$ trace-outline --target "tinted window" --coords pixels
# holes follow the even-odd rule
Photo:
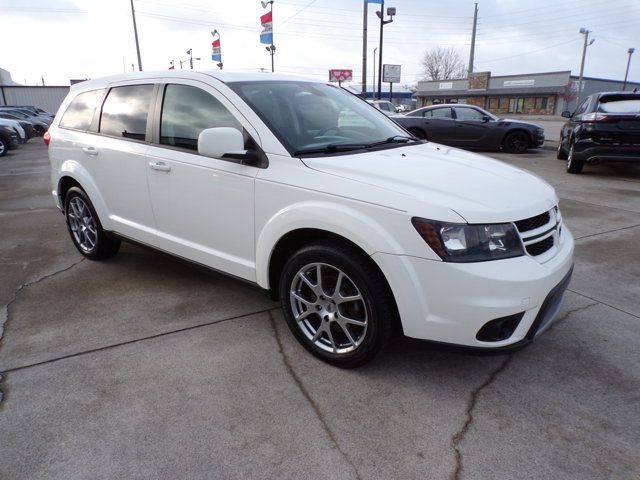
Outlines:
[[[589,98],[587,98],[579,105],[574,114],[575,115],[580,115],[586,112],[589,102]]]
[[[103,94],[104,90],[101,89],[82,93],[76,96],[65,112],[60,122],[60,127],[82,130],[88,130],[92,122],[95,110]]]
[[[168,85],[166,88],[162,111],[160,137],[160,143],[162,144],[185,148],[197,151],[197,140],[201,131],[208,128],[221,127],[231,127],[236,128],[242,132],[242,128],[240,124],[231,113],[218,100],[208,93],[198,88],[184,85]]]
[[[426,112],[425,113],[425,117],[440,118],[447,118],[451,119],[452,118],[451,109],[449,108],[436,108],[438,109],[433,109]]]
[[[146,126],[152,93],[153,85],[136,85],[132,86],[115,87],[111,89],[103,105],[100,123],[100,132],[107,135],[141,140],[145,140]]]
[[[464,121],[482,121],[484,115],[479,111],[472,108],[464,108],[456,107],[455,110],[457,119]]]
[[[632,99],[616,100],[604,102],[600,103],[598,111],[602,112],[611,113],[633,113],[640,114],[640,98],[638,99]]]

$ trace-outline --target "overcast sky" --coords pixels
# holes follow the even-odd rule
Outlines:
[[[479,14],[475,71],[488,70],[494,75],[565,70],[579,73],[582,42],[579,27],[589,27],[596,42],[588,49],[585,76],[623,79],[629,46],[640,49],[640,0],[479,0]],[[129,0],[0,0],[2,24],[0,31],[0,67],[10,71],[15,82],[34,84],[43,76],[48,85],[68,85],[70,78],[92,78],[131,70],[132,63],[137,64]],[[266,12],[257,0],[135,0],[143,70],[160,70],[168,68],[170,60],[186,60],[189,47],[203,60],[196,62],[196,69],[216,68],[211,59],[211,30],[218,29],[222,36],[222,52],[225,69],[252,71],[270,67],[269,54],[259,42],[260,15]],[[274,34],[276,71],[309,75],[326,80],[329,68],[352,68],[356,79],[361,76],[363,0],[274,0]],[[466,64],[468,60],[474,0],[387,0],[386,7],[397,7],[394,23],[386,26],[383,61],[402,65],[402,84],[413,84],[422,77],[421,58],[425,51],[436,46],[455,47]],[[373,77],[371,56],[378,43],[377,4],[369,6],[368,77]],[[640,81],[640,53],[639,49],[632,58],[629,80]]]

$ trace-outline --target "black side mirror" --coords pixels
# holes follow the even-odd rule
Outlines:
[[[571,112],[569,111],[564,111],[561,113],[561,117],[567,118],[571,118],[572,116]]]
[[[486,123],[490,121],[490,117],[486,115],[483,115],[482,120],[485,124]]]

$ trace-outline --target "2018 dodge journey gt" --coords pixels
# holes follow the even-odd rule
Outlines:
[[[563,223],[554,189],[534,175],[483,156],[416,139],[370,104],[337,86],[303,78],[269,74],[178,71],[128,74],[74,84],[45,137],[52,167],[53,195],[65,216],[72,241],[83,256],[99,261],[117,253],[121,240],[133,240],[256,284],[280,299],[290,329],[299,342],[313,354],[334,365],[351,368],[369,360],[383,349],[394,331],[415,338],[483,350],[509,350],[527,344],[554,321],[571,274],[574,240]]]

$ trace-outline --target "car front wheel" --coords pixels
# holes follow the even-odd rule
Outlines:
[[[121,242],[117,239],[108,237],[102,227],[94,208],[85,192],[81,189],[77,187],[72,187],[67,193],[65,197],[65,215],[69,233],[74,244],[81,254],[93,260],[100,260],[105,259],[114,255],[118,252]]]
[[[0,157],[7,155],[8,149],[8,143],[2,138],[0,138]]]
[[[520,131],[516,131],[508,134],[504,139],[503,144],[503,148],[506,152],[511,153],[522,153],[526,151],[529,146],[529,140],[528,135],[524,132]]]
[[[397,315],[394,301],[384,278],[371,259],[356,248],[336,242],[327,241],[312,244],[301,249],[290,258],[283,269],[280,284],[280,296],[288,326],[298,341],[313,354],[328,363],[345,368],[357,367],[369,361],[384,349],[390,337],[393,323]]]

